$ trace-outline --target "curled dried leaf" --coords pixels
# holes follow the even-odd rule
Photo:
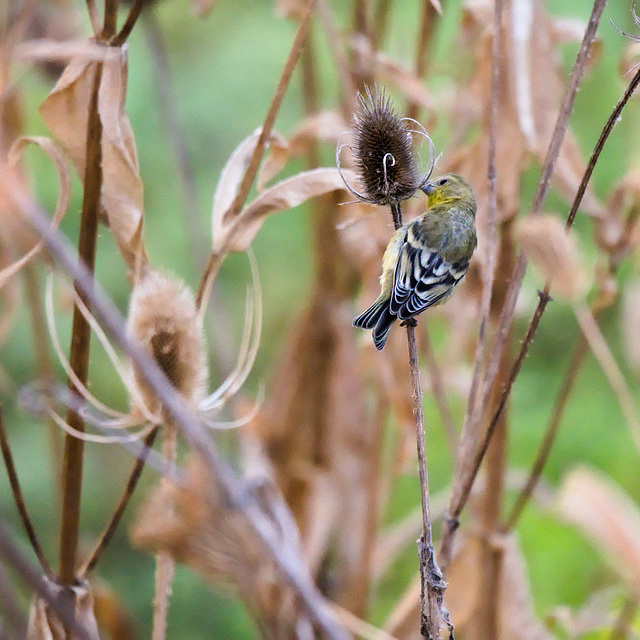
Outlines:
[[[237,252],[246,250],[252,242],[268,214],[287,210],[295,207],[312,198],[338,190],[344,190],[344,182],[336,168],[319,168],[313,170],[302,172],[278,183],[263,192],[244,209],[235,227],[233,235],[229,237],[228,249]],[[342,172],[350,178],[355,178],[354,173],[347,171]]]
[[[236,220],[231,216],[230,208],[236,197],[240,186],[261,134],[261,128],[257,128],[251,135],[244,139],[233,152],[222,170],[214,195],[212,213],[212,225],[213,247],[214,251],[218,251],[225,245],[229,231]],[[274,130],[270,135],[268,143],[281,148],[286,147],[286,140]]]
[[[95,74],[101,66],[102,75],[98,95],[98,110],[102,126],[102,167],[103,171],[102,204],[117,245],[128,267],[133,270],[137,262],[146,263],[147,259],[140,232],[143,222],[143,186],[139,173],[139,167],[135,140],[125,108],[127,84],[127,47],[104,47],[104,58],[102,62],[88,61],[84,54],[72,59],[54,88],[40,107],[40,112],[46,124],[71,158],[80,178],[84,178],[86,159],[86,134]]]
[[[577,300],[584,295],[587,284],[583,269],[579,259],[578,251],[572,236],[568,235],[563,224],[557,218],[550,216],[528,217],[517,224],[516,237],[522,248],[535,267],[546,280],[550,281],[552,289],[559,295],[570,300]]]

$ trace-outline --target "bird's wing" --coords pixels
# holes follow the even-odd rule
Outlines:
[[[420,250],[407,243],[403,247],[395,270],[393,287],[390,305],[390,311],[400,319],[406,319],[411,318],[428,308],[441,302],[452,292],[453,288],[466,272],[469,264],[468,260],[452,264],[448,263],[435,251],[424,248]]]

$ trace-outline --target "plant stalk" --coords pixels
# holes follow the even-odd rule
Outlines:
[[[95,262],[102,179],[102,125],[98,111],[98,95],[102,74],[102,64],[97,62],[89,108],[86,144],[86,157],[83,198],[78,249],[79,258],[93,275]],[[62,481],[62,506],[59,557],[59,579],[63,585],[71,585],[75,580],[76,559],[78,542],[82,482],[84,441],[66,434],[63,460]],[[88,377],[91,328],[76,304],[74,308],[69,363],[80,382],[86,385]],[[75,430],[84,431],[84,421],[75,411],[68,410],[67,423]],[[91,304],[76,283],[76,291],[90,310]],[[73,381],[68,380],[69,389],[74,389]]]

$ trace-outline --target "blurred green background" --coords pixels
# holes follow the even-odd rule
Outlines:
[[[277,17],[271,2],[219,0],[207,18],[195,18],[186,0],[167,0],[152,7],[168,51],[171,79],[195,170],[197,213],[201,233],[209,237],[211,201],[220,171],[233,149],[263,121],[295,32],[295,24]],[[158,108],[158,78],[152,63],[143,20],[130,38],[128,112],[137,141],[146,202],[145,234],[151,261],[198,287],[200,265],[194,263],[182,215],[179,184],[166,130]],[[589,355],[543,477],[554,485],[573,465],[586,462],[604,470],[640,503],[640,463],[611,390],[594,360]],[[248,387],[253,390],[275,370],[289,330],[306,301],[311,272],[309,222],[305,207],[269,217],[254,245],[262,277],[265,317],[261,350]],[[33,338],[24,307],[8,341],[0,347],[0,360],[16,387],[3,393],[2,401],[18,470],[38,534],[55,567],[57,554],[58,516],[47,429],[16,407],[15,390],[32,378],[34,369]],[[598,554],[572,529],[531,504],[518,528],[526,556],[538,614],[560,604],[581,606],[593,591],[616,581]],[[518,469],[529,468],[577,332],[575,318],[563,302],[550,305],[514,393],[510,413],[513,425],[509,445],[509,464]],[[621,53],[628,42],[610,24],[635,34],[629,1],[610,2],[601,23],[602,57],[581,86],[571,121],[586,159],[605,120],[626,85],[617,68]],[[244,608],[230,596],[214,592],[195,573],[179,567],[169,617],[169,637],[191,640],[207,637],[237,639],[257,637]],[[130,547],[126,527],[155,475],[145,470],[142,484],[113,542],[101,562],[95,576],[112,586],[134,621],[138,638],[150,637],[154,558]],[[88,444],[83,502],[82,539],[86,551],[99,533],[119,493],[133,460],[126,451]],[[598,195],[604,199],[634,158],[640,112],[634,100],[612,136],[593,177]],[[456,39],[461,9],[460,2],[448,1],[436,36],[431,77],[444,84],[457,73]],[[394,2],[386,50],[398,60],[411,65],[419,11],[417,0]],[[101,230],[97,270],[102,284],[125,313],[129,290],[121,260],[107,230]],[[233,256],[225,263],[218,281],[225,317],[242,318],[248,269],[245,257]],[[411,547],[388,575],[373,600],[372,620],[382,622],[416,569],[415,550]],[[27,134],[46,134],[36,109],[52,87],[51,81],[33,70],[23,69],[16,80],[23,95]],[[430,426],[430,485],[435,494],[449,486],[451,473],[436,409],[427,397],[427,421]],[[100,397],[109,405],[125,409],[126,395],[99,346],[92,356],[92,372],[101,376]],[[321,106],[329,109],[336,104],[337,81],[324,37],[317,28],[314,35],[321,56]],[[54,172],[36,152],[28,152],[34,187],[44,203],[53,208],[56,188]],[[296,71],[275,127],[286,136],[302,117],[299,75]],[[388,519],[395,520],[418,505],[417,480],[407,477],[400,480]],[[630,381],[635,381],[624,360],[618,326],[619,304],[605,314],[603,328]],[[591,4],[580,0],[549,0],[551,15],[587,20]],[[0,514],[24,540],[4,473],[0,473]],[[81,192],[76,179],[72,207],[62,228],[75,243]],[[338,24],[350,25],[351,2],[332,2]],[[225,373],[216,344],[211,345],[213,384]],[[579,218],[576,229],[592,252],[590,221]],[[522,208],[526,211],[539,173],[532,171],[527,181]],[[437,150],[447,153],[447,130],[432,131]],[[565,68],[571,68],[578,44],[568,44],[562,50]],[[564,213],[568,206],[552,193],[545,210]],[[67,316],[58,322],[63,344],[67,344],[70,328]],[[530,274],[525,288],[532,301],[540,281]],[[240,322],[233,320],[229,344],[238,345]],[[89,29],[82,2],[78,2],[78,15],[85,32]],[[625,262],[620,278],[629,278],[638,267]],[[456,418],[461,419],[465,407],[456,400]],[[326,149],[324,159],[331,164],[334,150]],[[215,323],[218,310],[213,306],[208,312]],[[446,329],[434,326],[434,336]],[[523,330],[527,316],[516,327]]]

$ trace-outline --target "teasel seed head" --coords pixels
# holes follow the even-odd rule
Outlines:
[[[422,126],[413,120],[400,117],[393,106],[390,99],[384,92],[377,89],[373,91],[367,88],[366,96],[358,95],[359,108],[354,115],[354,145],[350,147],[354,156],[356,170],[363,188],[364,193],[359,193],[347,183],[349,190],[360,199],[373,204],[386,205],[410,198],[428,179],[434,164],[433,143]],[[429,141],[430,150],[429,167],[426,175],[420,178],[418,171],[413,143],[413,132],[423,136]],[[339,145],[336,154],[338,167],[340,170],[340,151],[344,145]]]
[[[127,326],[129,334],[147,350],[187,402],[193,406],[204,396],[208,375],[205,343],[202,327],[191,291],[177,278],[165,275],[149,268],[134,288],[131,297]],[[132,374],[134,386],[146,408],[155,414],[161,407],[158,399],[134,364]]]

